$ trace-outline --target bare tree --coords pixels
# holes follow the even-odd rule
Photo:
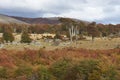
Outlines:
[[[16,28],[15,27],[13,31],[14,31],[15,34],[16,32]]]
[[[73,41],[73,37],[75,36],[77,42],[78,36],[77,35],[79,34],[79,30],[78,29],[76,25],[76,27],[72,26],[70,27],[72,28],[69,28],[70,40],[72,43]]]
[[[76,27],[75,31],[76,33],[76,42],[77,42],[78,38],[79,30],[77,26]],[[76,44],[77,44],[77,43],[76,43]]]

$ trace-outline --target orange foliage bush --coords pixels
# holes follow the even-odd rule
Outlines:
[[[18,63],[17,61],[29,62],[31,64],[32,62],[32,64],[37,61],[44,61],[40,63],[44,63],[49,64],[51,63],[62,58],[66,58],[65,57],[77,59],[82,58],[95,58],[93,59],[103,58],[103,56],[107,56],[106,57],[110,59],[108,60],[113,60],[115,62],[114,60],[117,58],[115,58],[116,56],[114,55],[119,55],[120,51],[120,49],[116,49],[104,50],[89,50],[83,49],[69,48],[66,48],[62,49],[58,49],[51,51],[45,51],[44,49],[38,50],[34,50],[26,49],[22,51],[4,50],[6,49],[4,49],[0,50],[0,66],[11,67],[15,67]]]
[[[64,58],[68,59],[72,59],[73,60],[78,61],[86,59],[93,59],[100,60],[104,63],[102,64],[114,65],[118,67],[119,70],[120,58],[120,49],[101,50],[89,50],[85,49],[71,48],[62,48],[64,49],[59,49],[48,51],[44,49],[36,50],[26,49],[18,51],[16,50],[11,50],[1,49],[0,52],[0,66],[7,68],[9,72],[11,71],[13,72],[22,65],[26,65],[30,67],[34,70],[41,65],[43,65],[49,68],[51,65],[60,60]],[[14,76],[14,73],[13,74]]]

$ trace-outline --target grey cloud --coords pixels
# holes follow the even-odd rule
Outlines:
[[[106,18],[102,20],[97,20],[98,23],[111,24],[109,23],[116,24],[120,23],[120,19],[119,21],[120,16],[119,18],[117,17],[109,17],[107,18]]]
[[[112,6],[116,5],[120,5],[120,0],[110,0],[109,5],[114,5]]]
[[[46,12],[41,11],[37,12],[29,11],[30,10],[25,11],[18,9],[20,10],[11,10],[7,9],[1,10],[3,9],[0,10],[1,14],[9,15],[10,16],[14,16],[27,17],[34,17],[32,18],[37,17],[39,16],[37,15],[41,16]]]
[[[82,19],[89,21],[94,21],[106,23],[119,23],[120,14],[119,16],[120,10],[120,0],[14,0],[14,3],[13,0],[2,0],[0,4],[0,13],[11,15],[27,17],[46,17],[51,16],[49,17],[60,16],[71,17],[75,18]]]

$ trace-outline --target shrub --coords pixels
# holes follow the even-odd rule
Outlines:
[[[29,43],[33,40],[28,36],[30,35],[26,32],[28,31],[24,31],[21,36],[21,42],[24,43]]]
[[[7,72],[6,68],[5,68],[1,66],[0,67],[0,78],[7,78]]]
[[[41,66],[43,67],[38,68],[37,72],[38,74],[38,80],[55,80],[55,78],[53,77],[48,69],[48,68],[45,67],[45,66]]]
[[[63,80],[66,74],[68,69],[69,69],[70,65],[70,60],[66,59],[64,59],[59,61],[55,63],[54,63],[50,69],[53,75],[59,80]]]
[[[3,38],[6,42],[10,41],[10,42],[14,41],[14,37],[12,33],[11,29],[10,29],[6,27],[4,30],[3,34]]]
[[[112,66],[108,66],[107,70],[106,68],[104,72],[103,70],[103,72],[102,78],[105,80],[117,80],[117,76],[118,72],[117,74],[117,69],[114,69],[116,68]]]
[[[31,76],[32,72],[32,68],[29,66],[24,66],[26,65],[22,66],[24,65],[20,66],[19,66],[17,70],[16,69],[15,74],[18,78],[18,76],[24,76],[28,77]]]
[[[57,39],[61,39],[61,35],[58,33],[57,33],[54,38]]]
[[[89,75],[88,80],[101,80],[101,73],[98,71],[94,70],[91,74],[90,72]]]
[[[65,79],[66,80],[66,79],[73,80],[92,80],[93,79],[94,80],[94,79],[97,80],[97,79],[100,80],[97,78],[101,77],[97,74],[96,75],[92,75],[96,73],[94,72],[99,73],[100,71],[100,70],[98,66],[98,61],[92,60],[85,60],[81,61],[76,63],[78,64],[74,64],[72,68],[69,70],[68,69],[67,75]],[[93,78],[91,79],[89,78]]]

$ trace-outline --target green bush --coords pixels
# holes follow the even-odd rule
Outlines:
[[[28,31],[24,31],[21,36],[21,42],[24,43],[30,43],[32,40],[27,32]]]
[[[7,28],[5,28],[3,34],[3,38],[6,42],[10,41],[10,42],[14,41],[14,37],[12,33],[11,29]]]
[[[67,72],[67,70],[69,70],[71,63],[70,65],[70,60],[66,59],[65,59],[58,61],[52,65],[52,68],[51,66],[50,70],[55,77],[59,80],[63,80]]]
[[[101,80],[101,73],[100,72],[95,70],[95,72],[94,70],[91,74],[90,72],[89,75],[88,80]]]
[[[117,69],[115,67],[111,66],[110,66],[103,72],[102,77],[102,79],[107,80],[117,80],[117,74],[118,76]]]
[[[32,75],[32,71],[33,71],[31,67],[27,66],[23,65],[25,66],[21,65],[23,66],[19,66],[17,70],[16,68],[15,74],[17,77],[20,76],[24,76],[28,77]]]
[[[44,66],[40,67],[37,71],[38,75],[38,80],[55,80],[55,79],[52,75],[48,69],[49,68],[47,68]]]
[[[101,80],[97,77],[100,77],[98,73],[100,73],[100,70],[98,65],[99,65],[98,61],[94,60],[84,60],[79,62],[75,63],[77,64],[74,64],[72,68],[70,68],[70,71],[69,69],[66,75],[64,80],[68,79],[71,80],[92,80],[93,79],[94,80],[95,77],[95,80]],[[94,75],[92,74],[95,74],[95,72],[98,74]],[[92,79],[88,79],[91,78],[92,77]]]
[[[7,72],[6,68],[5,68],[1,66],[0,67],[0,78],[7,78]]]

